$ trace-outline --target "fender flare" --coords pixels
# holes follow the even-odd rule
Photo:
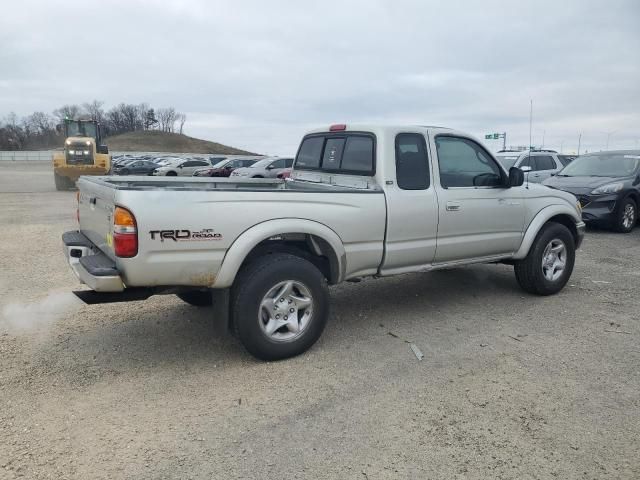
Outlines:
[[[242,264],[251,251],[261,242],[275,236],[290,233],[300,233],[314,235],[324,240],[332,249],[336,257],[339,274],[338,283],[344,279],[346,268],[346,252],[342,241],[335,231],[321,223],[305,219],[290,218],[284,219],[269,220],[254,226],[244,231],[229,247],[223,259],[222,263],[212,287],[217,288],[227,288],[232,285]]]
[[[548,206],[539,211],[529,224],[523,237],[520,247],[512,258],[516,260],[524,259],[527,255],[537,235],[543,226],[545,224],[552,218],[559,215],[565,215],[571,217],[574,221],[577,227],[582,223],[582,219],[578,216],[576,211],[567,205],[559,205],[558,204]]]

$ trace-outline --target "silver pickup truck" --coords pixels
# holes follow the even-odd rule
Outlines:
[[[561,291],[572,273],[576,252],[585,234],[579,204],[573,195],[536,184],[524,184],[524,173],[516,167],[507,172],[474,137],[447,128],[416,126],[335,125],[308,133],[301,142],[290,179],[285,181],[268,179],[242,180],[199,178],[107,177],[82,177],[78,183],[78,230],[63,234],[64,251],[74,272],[90,289],[75,293],[88,303],[140,300],[155,294],[177,294],[183,301],[196,306],[213,305],[212,316],[236,334],[250,353],[261,359],[279,359],[299,354],[312,346],[322,333],[329,316],[328,286],[368,276],[387,276],[478,263],[512,263],[517,281],[525,291],[543,296]]]

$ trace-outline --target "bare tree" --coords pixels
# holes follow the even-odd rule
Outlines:
[[[177,113],[173,107],[169,107],[167,108],[161,108],[156,110],[156,115],[159,123],[159,127],[161,131],[166,132],[173,132]]]
[[[96,121],[100,123],[104,123],[105,117],[104,109],[102,107],[104,104],[104,102],[96,100],[91,101],[93,102],[88,103],[84,103],[82,106],[84,111],[90,118],[92,120]]]
[[[58,118],[59,122],[63,122],[66,119],[77,119],[81,112],[80,106],[73,104],[67,104],[53,111],[53,115]]]
[[[176,119],[179,124],[179,134],[183,134],[183,131],[184,125],[186,121],[186,115],[183,113],[179,113],[176,115]]]
[[[47,114],[43,112],[34,112],[33,114],[25,118],[25,122],[29,127],[29,129],[35,133],[42,135],[47,133],[54,129],[54,122],[52,118]]]

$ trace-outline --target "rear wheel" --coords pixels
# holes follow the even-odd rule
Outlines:
[[[327,322],[329,311],[329,299],[327,282],[321,272],[310,262],[302,258],[288,254],[270,254],[256,260],[245,267],[238,276],[231,293],[233,324],[237,335],[247,350],[254,356],[263,360],[276,360],[295,356],[309,349],[319,338]]]
[[[189,304],[193,306],[203,307],[212,305],[212,295],[211,291],[207,290],[193,290],[176,294],[180,299]]]
[[[177,176],[177,173],[173,171],[168,171],[170,172],[167,172],[166,176]]]
[[[522,289],[532,294],[545,295],[555,294],[564,288],[572,273],[575,261],[575,245],[573,236],[566,226],[553,222],[545,224],[538,234],[526,258],[515,263],[514,267],[516,278]]]
[[[264,178],[264,176],[260,175],[256,175],[252,177],[250,178]]]
[[[54,172],[54,180],[55,186],[57,191],[67,190],[73,188],[75,184],[72,180],[67,177],[58,174]]]
[[[65,178],[61,176],[56,173],[54,173],[54,179],[56,190],[60,191],[66,189],[66,185]]]
[[[637,206],[635,201],[630,198],[625,198],[620,204],[616,217],[616,222],[614,226],[615,230],[622,233],[630,233],[635,226],[638,218]]]

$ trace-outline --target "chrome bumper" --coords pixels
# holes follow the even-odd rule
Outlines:
[[[104,269],[101,271],[94,269],[90,271],[81,259],[90,257],[105,256],[86,237],[79,232],[75,231],[71,232],[66,232],[63,236],[63,251],[71,268],[80,281],[93,290],[99,292],[123,292],[124,286],[120,275],[105,273]],[[113,268],[115,271],[115,262]]]

